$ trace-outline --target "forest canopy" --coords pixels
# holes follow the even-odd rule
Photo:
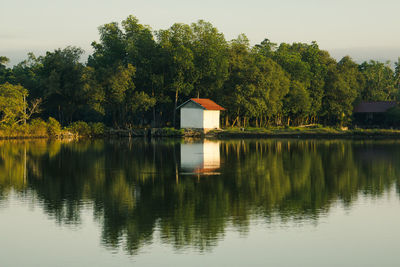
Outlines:
[[[130,128],[136,126],[178,126],[176,106],[192,97],[210,98],[227,109],[223,115],[223,126],[295,126],[307,124],[317,124],[345,126],[351,124],[354,105],[362,101],[398,101],[400,97],[400,57],[393,70],[389,62],[383,63],[371,60],[358,65],[348,55],[338,62],[325,51],[320,49],[317,43],[274,43],[267,39],[253,46],[243,33],[235,39],[227,41],[222,33],[210,23],[202,20],[191,24],[176,23],[167,29],[153,31],[149,26],[140,24],[136,17],[130,15],[120,23],[112,22],[99,26],[99,40],[92,42],[93,53],[89,56],[87,62],[82,63],[83,49],[71,46],[46,52],[42,57],[29,52],[27,59],[12,67],[7,67],[8,58],[0,55],[0,123],[23,123],[29,118],[26,109],[29,105],[40,104],[40,114],[31,115],[45,119],[52,117],[64,125],[77,121],[100,122],[115,128]]]

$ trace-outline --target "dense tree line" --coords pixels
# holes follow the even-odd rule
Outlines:
[[[192,97],[210,98],[227,108],[223,120],[224,126],[242,126],[297,125],[318,123],[328,125],[345,125],[350,123],[354,105],[361,101],[379,101],[398,100],[400,88],[400,58],[393,70],[388,63],[372,61],[356,64],[348,55],[337,62],[326,51],[321,50],[315,42],[310,43],[276,44],[267,39],[252,47],[244,34],[230,41],[210,23],[201,20],[190,25],[177,23],[165,30],[153,31],[150,27],[140,24],[134,16],[130,16],[120,24],[114,22],[99,26],[100,41],[92,43],[93,51],[85,64],[80,61],[83,50],[76,47],[57,49],[38,57],[30,52],[27,59],[11,68],[6,67],[7,57],[0,57],[0,83],[4,87],[21,86],[27,90],[27,104],[41,98],[41,114],[43,118],[54,117],[65,125],[74,121],[103,122],[110,126],[123,128],[138,125],[149,125],[153,126],[178,125],[176,106]],[[0,120],[4,120],[6,115],[1,105]],[[16,108],[21,110],[19,99]],[[5,94],[1,90],[0,99]],[[20,120],[21,116],[10,122]]]

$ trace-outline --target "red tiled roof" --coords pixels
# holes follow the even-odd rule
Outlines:
[[[355,107],[354,109],[354,113],[383,113],[387,111],[389,109],[396,106],[398,104],[394,101],[381,101],[379,102],[362,102]]]
[[[226,109],[217,104],[213,101],[209,99],[201,98],[191,98],[190,100],[195,102],[204,108],[204,109],[209,110],[224,110]]]

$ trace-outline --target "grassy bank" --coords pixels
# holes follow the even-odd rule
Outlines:
[[[400,130],[396,129],[344,129],[329,127],[315,126],[317,127],[282,127],[260,128],[228,128],[221,130],[209,132],[207,135],[219,138],[264,138],[281,137],[286,138],[290,137],[299,138],[351,138],[400,138]]]
[[[104,136],[105,132],[105,128],[104,124],[100,123],[88,123],[80,121],[75,122],[66,127],[62,127],[58,121],[50,117],[47,121],[40,119],[34,119],[25,124],[18,124],[8,125],[6,124],[0,125],[0,139],[15,139],[38,138],[59,138],[63,139],[67,138],[69,139],[73,138],[86,137],[97,137]]]
[[[182,129],[176,129],[167,127],[163,128],[145,128],[123,129],[115,129],[106,127],[103,123],[87,123],[82,121],[72,122],[69,126],[63,127],[53,118],[51,118],[47,121],[39,119],[35,119],[25,124],[5,125],[0,125],[0,139],[26,139],[43,138],[66,139],[89,138],[115,138],[138,137],[150,136],[155,137],[181,137],[185,136],[185,131]],[[198,137],[205,136],[196,131],[196,132],[190,131],[189,135],[193,137]]]
[[[245,128],[228,128],[210,131],[205,134],[198,130],[166,128],[151,128],[117,129],[107,128],[101,123],[88,123],[80,121],[73,123],[66,127],[61,127],[59,123],[54,119],[50,118],[47,122],[36,118],[25,125],[4,126],[0,125],[0,139],[50,138],[70,139],[81,138],[95,138],[102,137],[115,138],[138,137],[168,137],[219,138],[223,139],[228,138],[367,138],[400,138],[400,129],[344,129],[338,128],[317,126],[307,127],[279,127],[257,128],[253,127]]]

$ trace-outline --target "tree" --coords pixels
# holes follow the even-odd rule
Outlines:
[[[311,81],[312,77],[311,69],[310,65],[306,62],[302,60],[302,56],[298,48],[301,44],[296,44],[290,45],[285,43],[281,43],[279,47],[274,54],[274,60],[284,68],[291,76],[291,80],[295,80],[303,83],[306,88],[310,86]]]
[[[265,56],[266,57],[273,58],[275,51],[276,53],[277,48],[277,44],[272,42],[268,39],[264,39],[260,44],[256,44],[254,48],[259,53]]]
[[[397,99],[400,100],[400,57],[399,57],[397,62],[395,64],[395,80],[397,92]]]
[[[43,90],[41,82],[41,73],[43,66],[41,61],[43,57],[36,57],[31,51],[27,56],[29,57],[16,65],[12,68],[14,78],[13,83],[16,84],[20,84],[29,90],[29,99],[43,98]]]
[[[247,72],[251,71],[249,69],[250,50],[249,39],[243,34],[238,36],[238,38],[231,41],[229,49],[229,77],[224,86],[222,103],[228,110],[228,114],[234,119],[232,122],[232,126],[237,125],[241,126],[241,116],[245,115],[247,109],[250,105],[248,102],[253,87],[247,82],[250,77]]]
[[[0,56],[0,66],[2,67],[6,67],[4,65],[8,63],[9,61],[9,59],[8,58],[4,56]]]
[[[153,126],[160,124],[156,116],[156,104],[168,102],[164,95],[163,89],[164,85],[164,77],[162,71],[163,64],[159,62],[162,58],[160,48],[153,36],[151,28],[146,25],[139,24],[138,19],[133,16],[128,16],[126,20],[122,21],[126,42],[127,61],[136,68],[136,74],[134,79],[135,87],[141,93],[135,93],[136,96],[140,96],[139,99],[147,99],[148,101],[141,102],[146,106],[150,103],[153,111],[152,114]],[[138,107],[143,113],[150,109]],[[136,101],[136,97],[133,97],[132,101]],[[158,110],[158,114],[161,109],[159,105]]]
[[[146,99],[150,101],[142,103],[151,103],[151,107],[155,106],[157,88],[154,81],[156,65],[158,59],[157,46],[149,27],[139,24],[137,19],[133,16],[128,16],[126,20],[122,21],[122,30],[116,22],[106,24],[99,27],[100,38],[100,42],[93,42],[94,53],[88,58],[88,65],[91,69],[91,75],[85,77],[91,82],[86,86],[86,91],[94,94],[100,98],[94,103],[97,110],[103,105],[102,109],[105,111],[106,119],[112,124],[117,127],[129,125],[133,123],[135,113],[138,99]],[[139,110],[148,111],[147,107]]]
[[[394,100],[396,96],[395,81],[395,74],[388,62],[386,64],[372,60],[371,61],[362,63],[359,67],[360,71],[363,75],[365,80],[365,85],[361,92],[361,99],[365,101],[385,101]]]
[[[176,126],[176,110],[180,95],[188,95],[193,89],[193,85],[196,78],[194,59],[194,55],[192,50],[193,32],[189,25],[183,24],[175,24],[167,30],[162,30],[157,33],[158,41],[163,51],[163,55],[165,59],[164,63],[166,63],[164,76],[166,80],[167,86],[174,94],[173,120],[172,122],[173,126]]]
[[[311,44],[299,43],[288,44],[282,43],[278,48],[267,39],[257,47],[264,52],[263,53],[268,55],[281,65],[290,75],[292,81],[297,81],[303,83],[310,97],[311,103],[309,115],[306,120],[312,123],[318,122],[318,118],[321,110],[322,103],[322,99],[324,95],[324,86],[327,73],[329,66],[337,64],[335,60],[331,58],[328,52],[321,50],[316,42],[312,42]]]
[[[348,85],[351,91],[351,95],[355,94],[358,99],[361,95],[361,91],[364,85],[365,81],[364,82],[364,77],[360,71],[359,72],[359,68],[358,64],[353,61],[350,56],[344,56],[337,64],[337,69],[341,76]],[[351,109],[350,113],[351,111],[352,113],[352,107]]]
[[[8,58],[4,56],[0,56],[0,84],[7,82],[11,82],[12,78],[12,73],[11,69],[7,68],[6,65],[8,62],[9,64],[9,58]]]
[[[126,44],[123,32],[115,21],[111,23],[105,24],[98,28],[100,36],[100,43],[94,42],[91,44],[94,50],[93,54],[89,56],[88,61],[88,65],[94,67],[98,69],[106,68],[110,68],[126,63]]]
[[[128,94],[132,94],[135,87],[133,81],[133,77],[135,73],[136,69],[132,65],[128,64],[126,68],[122,66],[118,67],[114,75],[110,77],[106,92],[107,105],[109,113],[111,114],[113,125],[116,126],[122,125],[126,120],[128,105]]]
[[[40,59],[42,66],[39,72],[42,89],[42,94],[44,98],[44,106],[46,111],[46,115],[57,118],[62,123],[69,123],[77,119],[74,115],[78,114],[78,110],[82,109],[86,102],[84,96],[82,76],[84,69],[84,65],[78,61],[83,53],[83,50],[79,48],[70,46],[63,49],[57,49],[53,52],[47,52],[45,56]]]
[[[271,59],[266,57],[257,49],[251,49],[247,37],[242,35],[236,39],[231,41],[229,52],[230,52],[229,78],[225,84],[223,103],[228,109],[228,114],[235,118],[233,124],[237,123],[241,126],[240,117],[243,117],[243,125],[245,126],[247,121],[251,119],[255,122],[256,126],[268,123],[269,119],[281,113],[282,103],[283,97],[288,93],[290,80],[284,70],[275,62]]]
[[[86,103],[87,104],[83,113],[84,113],[85,120],[94,121],[100,121],[104,120],[105,113],[106,93],[104,89],[101,85],[96,78],[96,70],[92,67],[86,66],[83,71],[81,79],[83,84],[83,97],[87,100]]]
[[[9,83],[5,83],[0,85],[0,124],[4,124],[11,125],[17,124],[21,122],[26,122],[33,114],[38,113],[41,101],[42,100],[38,99],[34,100],[29,107],[27,103],[28,90],[20,85],[13,85]]]
[[[286,96],[284,102],[284,112],[287,118],[287,126],[291,125],[292,120],[294,125],[300,125],[303,121],[309,114],[311,106],[311,100],[309,95],[304,84],[298,81],[292,81],[290,87],[289,92]]]
[[[320,50],[318,45],[316,42],[312,42],[310,45],[306,44],[301,44],[299,49],[300,49],[303,61],[307,62],[310,67],[311,77],[310,85],[308,86],[307,90],[309,93],[311,101],[310,114],[310,120],[312,124],[318,122],[319,115],[321,111],[322,105],[322,101],[324,94],[324,87],[327,74],[329,67],[336,64],[336,61],[331,57],[327,51]]]
[[[260,99],[264,102],[265,109],[260,109],[260,113],[256,116],[261,120],[259,125],[264,118],[265,123],[269,123],[270,119],[274,117],[276,118],[280,117],[282,113],[283,101],[285,95],[289,92],[290,82],[289,76],[281,67],[281,66],[271,59],[264,56],[260,54],[253,50],[252,54],[255,59],[255,63],[261,76],[258,79],[258,87],[259,95]],[[257,119],[256,117],[256,125],[258,126]],[[276,119],[275,123],[279,122]]]
[[[348,124],[350,121],[351,116],[353,112],[353,104],[358,94],[357,87],[357,71],[354,64],[351,59],[346,57],[339,62],[337,66],[333,66],[329,69],[325,85],[325,95],[323,101],[323,110],[322,114],[325,119],[325,124],[341,125],[340,126]]]
[[[196,76],[194,84],[194,93],[198,96],[216,99],[218,95],[219,91],[222,87],[228,76],[228,44],[225,39],[223,34],[219,32],[211,23],[200,20],[196,23],[192,23],[191,27],[193,34],[193,41],[192,48],[194,60]]]

